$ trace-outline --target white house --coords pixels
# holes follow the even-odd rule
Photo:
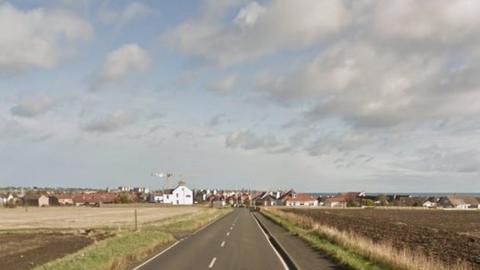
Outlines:
[[[193,203],[193,191],[186,187],[184,182],[180,181],[176,188],[169,190],[166,191],[163,198],[163,203],[177,205],[192,205]]]
[[[318,206],[318,200],[309,194],[298,193],[294,195],[294,197],[286,199],[285,205],[294,207],[297,206]]]

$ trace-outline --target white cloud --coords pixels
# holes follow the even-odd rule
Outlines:
[[[275,136],[269,134],[262,136],[258,136],[250,131],[243,131],[241,132],[234,132],[229,134],[226,138],[225,143],[226,147],[231,148],[239,148],[247,150],[262,149],[269,151],[273,151],[280,145]]]
[[[121,81],[133,73],[145,71],[150,67],[151,60],[147,52],[138,45],[133,43],[123,45],[123,46],[109,53],[96,79],[95,88],[102,87],[102,86]]]
[[[104,10],[100,11],[99,16],[100,21],[107,24],[124,24],[137,19],[144,17],[152,12],[150,8],[146,5],[142,3],[138,2],[133,2],[125,6],[124,10],[113,11],[115,10]]]
[[[60,100],[56,98],[49,96],[45,94],[38,94],[20,101],[20,102],[11,108],[10,110],[13,115],[30,118],[43,114],[47,112],[59,104]]]
[[[74,41],[83,40],[90,38],[93,32],[93,27],[86,21],[70,13],[61,11],[52,12],[42,9],[37,9],[26,11],[20,10],[9,4],[0,4],[0,74],[4,73],[8,74],[25,71],[33,67],[44,68],[50,68],[56,65],[69,53]]]
[[[94,119],[87,123],[81,126],[84,131],[98,133],[105,133],[112,132],[116,131],[133,123],[135,119],[129,114],[125,112],[121,111],[116,112],[112,113],[99,118]]]
[[[255,60],[263,56],[271,54],[283,49],[301,49],[315,44],[324,40],[337,33],[349,23],[348,12],[342,1],[325,1],[307,0],[303,1],[285,0],[275,0],[268,5],[262,6],[255,2],[248,4],[239,10],[236,17],[230,22],[222,25],[221,18],[202,17],[196,20],[191,20],[180,24],[163,35],[163,39],[170,44],[173,48],[185,53],[212,61],[222,66],[229,66],[246,61]]]
[[[318,55],[315,59],[303,66],[283,74],[271,74],[257,79],[257,88],[276,100],[289,104],[299,104],[307,101],[311,104],[315,104],[306,114],[307,118],[315,121],[333,117],[344,120],[347,124],[359,127],[390,127],[405,123],[423,122],[441,118],[473,116],[480,113],[480,105],[474,104],[464,107],[466,101],[480,98],[479,88],[473,83],[472,71],[478,70],[477,64],[469,65],[463,70],[449,70],[449,56],[406,54],[384,49],[369,42],[353,42],[339,43]]]
[[[234,20],[235,23],[241,27],[250,27],[254,26],[257,21],[257,20],[265,11],[265,7],[264,7],[260,5],[256,2],[252,2],[240,10]]]
[[[224,93],[232,91],[236,86],[238,82],[238,78],[236,75],[232,74],[225,77],[217,81],[212,82],[208,87],[209,90],[221,93]]]
[[[463,0],[459,1],[443,0],[438,1],[434,0],[421,1],[403,0],[397,0],[388,2],[380,1],[376,1],[373,15],[374,31],[375,35],[381,39],[392,42],[389,45],[397,47],[402,46],[417,50],[421,49],[434,50],[454,45],[456,46],[467,47],[476,46],[472,43],[478,42],[480,31],[478,27],[480,23],[480,2],[473,0]],[[415,44],[414,48],[410,47]]]
[[[440,147],[436,145],[422,148],[418,150],[415,157],[398,165],[409,169],[421,172],[435,172],[440,173],[444,172],[467,173],[475,173],[480,172],[480,156],[477,150],[465,150],[451,149],[447,147]]]

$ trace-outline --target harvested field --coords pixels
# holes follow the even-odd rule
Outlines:
[[[134,220],[134,206],[124,207],[107,207],[98,208],[90,207],[48,207],[44,208],[30,207],[26,212],[24,208],[8,209],[0,209],[0,230],[9,229],[24,229],[45,228],[49,229],[60,228],[87,228],[109,226],[115,226],[133,224]],[[199,208],[193,207],[139,207],[137,210],[139,224],[151,222],[178,215],[189,214],[199,211]]]
[[[102,239],[107,236],[102,234],[89,235],[85,235],[69,233],[16,233],[0,233],[0,260],[2,269],[30,269],[34,267],[57,258],[65,256],[93,243],[94,241]]]
[[[322,224],[330,226],[342,231],[349,231],[371,239],[376,242],[388,243],[397,248],[409,250],[427,255],[454,267],[460,260],[467,262],[476,267],[480,267],[480,211],[453,211],[431,210],[397,210],[375,209],[282,209],[284,211],[307,216]]]

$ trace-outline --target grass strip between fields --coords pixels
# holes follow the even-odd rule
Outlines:
[[[137,262],[143,261],[161,247],[173,242],[180,235],[185,235],[193,232],[230,212],[230,210],[224,209],[202,209],[199,213],[184,215],[166,219],[158,222],[145,225],[138,231],[124,231],[119,233],[115,236],[98,242],[65,257],[53,261],[38,267],[34,270],[83,270],[126,269],[133,266]]]
[[[343,265],[353,269],[364,270],[386,270],[391,269],[390,267],[370,261],[357,253],[334,242],[311,230],[303,229],[284,218],[281,217],[269,211],[262,210],[262,213],[276,223],[280,225],[290,232],[295,234],[306,241],[315,248],[324,252],[331,256]]]

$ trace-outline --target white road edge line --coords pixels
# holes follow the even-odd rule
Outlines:
[[[265,232],[260,225],[258,221],[254,216],[253,218],[253,214],[251,214],[253,219],[254,219],[258,226],[260,230],[264,235],[271,247],[272,248],[279,259],[284,267],[284,269],[289,270],[288,266],[287,265],[283,259],[280,255],[279,253],[275,248],[271,242],[268,236]]]
[[[222,241],[221,246],[222,248],[225,244],[225,241]]]
[[[216,259],[216,257],[213,257],[212,260],[209,265],[209,268],[212,268],[214,266]]]
[[[145,265],[156,258],[169,250],[181,242],[183,240],[179,240],[174,243],[167,248],[162,251],[149,259],[136,267],[131,270],[137,270],[144,266]]]

